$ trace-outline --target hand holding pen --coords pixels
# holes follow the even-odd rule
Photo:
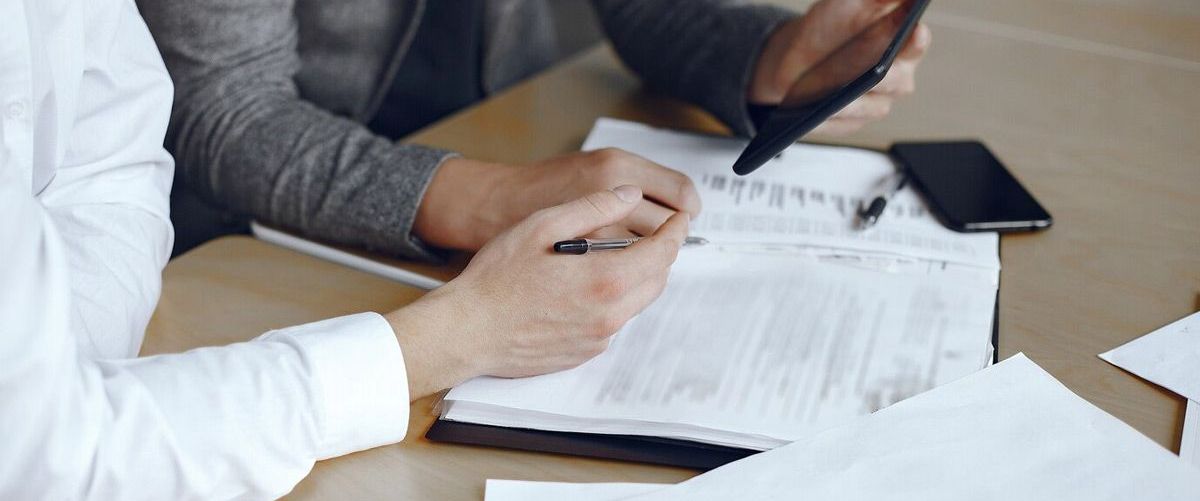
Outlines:
[[[636,186],[623,186],[610,190],[598,191],[554,207],[542,209],[495,237],[476,254],[461,275],[389,318],[405,354],[422,353],[409,359],[410,384],[419,383],[413,394],[422,394],[449,387],[476,376],[523,377],[572,368],[602,352],[608,345],[609,337],[654,300],[665,287],[671,268],[688,232],[688,213],[675,213],[649,235],[623,251],[599,253],[585,259],[565,258],[550,251],[555,241],[578,235],[588,235],[626,220],[644,199]]]

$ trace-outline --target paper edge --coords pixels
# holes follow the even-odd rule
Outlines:
[[[1200,469],[1200,402],[1188,399],[1185,408],[1185,413],[1182,432],[1181,434],[1179,455],[1184,461]]]

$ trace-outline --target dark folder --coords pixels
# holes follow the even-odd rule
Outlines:
[[[487,446],[656,464],[708,470],[746,457],[760,451],[654,437],[542,431],[458,422],[439,419],[430,428],[425,436],[434,441]]]

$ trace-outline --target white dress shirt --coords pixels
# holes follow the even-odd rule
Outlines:
[[[314,461],[401,440],[408,424],[407,384],[401,351],[389,324],[378,314],[365,313],[272,332],[250,342],[169,355],[135,358],[160,290],[160,274],[172,245],[167,203],[174,164],[162,146],[172,95],[170,80],[132,0],[0,0],[0,499],[258,499],[282,496],[310,471]]]

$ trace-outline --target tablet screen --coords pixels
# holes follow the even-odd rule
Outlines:
[[[734,167],[735,172],[742,175],[752,172],[879,83],[886,74],[905,42],[914,30],[929,0],[908,0],[897,5],[895,9],[883,16],[804,73],[792,86],[780,104],[763,123],[759,132],[743,152]]]

